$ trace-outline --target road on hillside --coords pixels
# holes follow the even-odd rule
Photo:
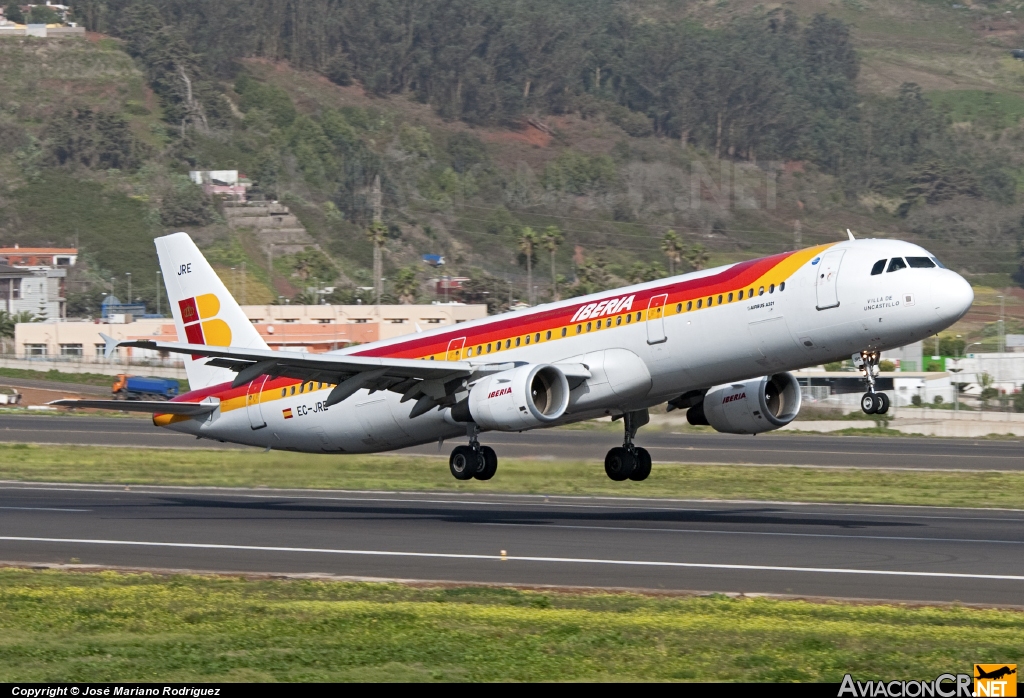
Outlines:
[[[777,504],[569,497],[369,493],[313,491],[5,484],[0,487],[0,561],[38,564],[75,563],[165,569],[277,573],[318,573],[369,578],[752,593],[1021,605],[1024,587],[1024,511],[882,506]]]
[[[636,442],[650,450],[655,462],[675,463],[780,464],[825,467],[858,467],[1024,471],[1024,451],[1021,440],[859,437],[816,435],[768,434],[755,437],[718,434],[678,434],[641,430]],[[0,415],[0,442],[129,447],[216,448],[247,448],[187,436],[153,426],[148,419],[46,415]],[[481,436],[481,441],[496,448],[500,457],[518,458],[602,460],[608,449],[621,443],[621,434],[603,429],[561,429],[513,433],[488,433]],[[398,451],[404,454],[443,456],[461,439],[446,442],[441,451],[433,444]]]

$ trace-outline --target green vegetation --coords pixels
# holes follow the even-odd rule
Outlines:
[[[944,672],[967,673],[979,657],[1011,662],[1024,652],[1024,613],[1007,611],[725,598],[655,598],[629,594],[580,594],[466,587],[430,588],[301,580],[257,581],[236,578],[104,573],[77,573],[5,569],[0,571],[0,681],[78,682],[145,681],[157,676],[164,681],[750,681],[762,682],[813,681],[838,683],[848,671],[861,680],[897,677],[931,679]]]
[[[1016,125],[1024,118],[1024,97],[1011,93],[1001,93],[978,90],[952,90],[927,93],[927,97],[939,111],[947,115],[953,123],[969,123],[974,127],[989,132],[998,132]]]
[[[1024,472],[979,472],[966,479],[959,472],[892,471],[771,466],[679,465],[657,464],[650,478],[642,483],[609,481],[600,463],[581,461],[548,461],[503,459],[494,481],[453,481],[444,458],[377,455],[365,456],[314,455],[278,452],[190,450],[184,459],[179,450],[147,449],[119,449],[115,459],[108,448],[27,445],[0,445],[0,479],[13,480],[99,483],[379,490],[518,493],[862,503],[1019,508],[1019,493],[1024,484]]]
[[[993,0],[968,12],[913,0],[828,3],[800,0],[775,10],[761,4],[610,0],[506,3],[489,0],[428,3],[411,14],[403,0],[337,0],[319,5],[263,0],[255,12],[243,0],[80,0],[73,5],[77,21],[112,38],[69,42],[6,41],[0,48],[0,243],[80,245],[84,252],[68,284],[71,313],[94,316],[103,292],[124,296],[126,272],[134,275],[134,295],[155,310],[155,260],[151,237],[184,228],[206,249],[231,250],[235,268],[245,262],[251,298],[309,300],[309,286],[334,286],[333,302],[354,301],[372,284],[371,185],[380,176],[384,211],[384,300],[432,300],[420,259],[426,252],[445,256],[444,273],[473,279],[455,299],[487,303],[494,312],[525,298],[543,301],[791,249],[798,218],[803,244],[832,241],[841,229],[920,242],[958,269],[1005,286],[1018,269],[1024,230],[1017,189],[1024,184],[1024,65],[1008,57],[1011,2]],[[239,169],[252,181],[251,196],[281,200],[296,215],[325,255],[315,274],[291,255],[270,262],[257,232],[228,228],[219,204],[185,179],[190,169]],[[558,245],[520,255],[523,229],[557,232]],[[543,263],[545,281],[534,295],[523,291],[537,263]]]

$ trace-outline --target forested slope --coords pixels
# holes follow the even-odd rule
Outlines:
[[[247,290],[261,301],[319,284],[337,286],[333,300],[352,300],[369,281],[369,185],[380,175],[384,192],[388,294],[429,299],[420,254],[445,254],[449,273],[473,276],[475,289],[495,307],[525,297],[526,256],[531,256],[537,300],[596,288],[835,238],[844,230],[916,238],[966,273],[1004,285],[1017,270],[1022,227],[1018,191],[1024,159],[1024,75],[998,55],[1018,37],[1000,2],[960,13],[925,2],[827,4],[806,0],[779,9],[734,3],[579,1],[255,0],[82,0],[73,10],[93,34],[88,42],[5,41],[0,46],[0,67],[11,89],[0,94],[0,227],[4,241],[68,243],[78,238],[88,263],[77,281],[76,309],[90,311],[109,277],[154,278],[151,237],[177,228],[192,231],[225,273],[248,266]],[[276,260],[272,271],[247,236],[230,233],[218,211],[183,176],[194,169],[241,169],[255,182],[254,192],[290,205],[329,257],[313,251]],[[948,31],[945,50],[925,35],[914,13],[928,14],[928,32]],[[943,57],[959,51],[973,60],[947,66]],[[662,243],[667,230],[676,230],[678,242]]]

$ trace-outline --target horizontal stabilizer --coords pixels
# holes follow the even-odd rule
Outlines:
[[[48,405],[75,408],[107,409],[120,411],[154,413],[196,416],[210,413],[217,409],[219,402],[205,402],[201,403],[189,402],[151,401],[139,400],[135,401],[74,399],[61,399],[47,403]]]

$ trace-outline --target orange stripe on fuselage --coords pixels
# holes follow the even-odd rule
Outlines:
[[[833,244],[829,244],[736,264],[716,274],[694,279],[673,281],[640,290],[633,290],[628,287],[593,295],[576,303],[546,310],[516,312],[512,317],[501,316],[475,326],[454,328],[425,337],[414,336],[349,354],[353,356],[447,360],[450,341],[466,339],[459,359],[483,357],[490,358],[508,349],[525,346],[525,338],[544,343],[562,340],[562,328],[566,328],[565,338],[579,336],[574,327],[601,320],[602,324],[598,331],[627,326],[621,319],[628,313],[639,322],[645,320],[650,300],[667,294],[663,312],[667,316],[691,312],[702,312],[718,307],[718,295],[723,295],[723,305],[729,305],[728,294],[753,289],[755,294],[762,287],[779,286],[799,268]],[[197,402],[207,397],[219,397],[221,411],[226,412],[245,407],[249,385],[234,388],[225,383],[179,395],[174,401]],[[628,311],[571,322],[582,306],[598,301],[635,296]],[[292,396],[291,387],[310,382],[289,378],[270,378],[263,386],[259,401],[263,403]],[[154,415],[154,424],[165,426],[190,418],[184,415]],[[313,382],[313,392],[333,389],[333,384]],[[698,310],[695,301],[714,297],[713,303]],[[686,303],[695,303],[691,310],[686,309]],[[470,358],[465,353],[466,349],[474,350]],[[734,296],[732,303],[741,302]]]

